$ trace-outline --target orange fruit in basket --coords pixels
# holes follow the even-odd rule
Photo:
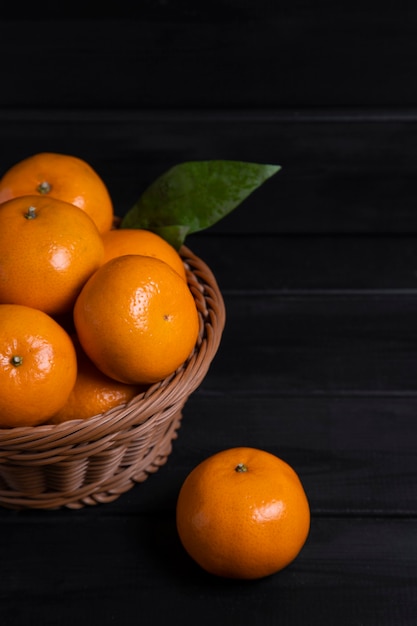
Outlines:
[[[3,175],[0,181],[0,203],[16,197],[27,195],[39,195],[45,197],[56,198],[75,205],[84,211],[92,218],[100,232],[105,232],[112,227],[114,217],[113,204],[108,190],[103,180],[90,164],[80,158],[71,155],[49,152],[41,152],[25,158],[11,166]]]
[[[159,259],[138,255],[125,255],[110,260],[93,274],[84,286],[74,305],[74,322],[77,335],[84,350],[97,367],[108,376],[125,383],[134,384],[148,384],[156,382],[173,373],[190,355],[197,341],[199,330],[199,318],[195,302],[187,283],[166,263]]]
[[[205,570],[212,574],[227,578],[244,579],[257,579],[276,573],[291,563],[298,555],[306,541],[310,526],[310,509],[304,489],[297,474],[285,461],[263,450],[245,447],[238,447],[221,451],[204,460],[189,473],[180,490],[177,501],[176,521],[179,537],[187,553]]]
[[[128,254],[137,254],[159,258],[170,265],[186,280],[186,274],[184,264],[180,255],[175,248],[159,235],[151,231],[143,229],[128,229],[121,228],[110,230],[103,234],[104,252],[103,264],[113,258]]]
[[[77,377],[73,388],[64,406],[50,419],[48,423],[58,424],[69,420],[80,419],[86,419],[105,412],[115,407],[127,403],[146,388],[138,385],[131,385],[119,382],[108,377],[99,370],[87,356],[81,347],[77,338],[72,336],[77,356]]]
[[[25,305],[40,309],[52,315],[64,313],[72,307],[81,288],[88,278],[100,265],[103,253],[103,244],[100,234],[91,218],[83,211],[69,203],[45,196],[23,196],[8,201],[0,205],[0,303],[13,303]]]
[[[58,323],[42,311],[21,305],[7,304],[0,304],[0,427],[5,428],[21,426],[34,426],[45,422],[65,404],[75,383],[77,371],[77,363],[75,349],[70,337]]]

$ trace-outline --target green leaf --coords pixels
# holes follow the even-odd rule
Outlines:
[[[187,235],[208,228],[223,218],[239,205],[255,190],[282,168],[277,165],[263,164],[229,160],[188,161],[176,165],[155,180],[143,193],[139,199],[122,220],[120,228],[143,228],[156,232],[167,240],[178,250],[184,242]]]

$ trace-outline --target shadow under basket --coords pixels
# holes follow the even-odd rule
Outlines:
[[[0,506],[12,509],[55,509],[63,507],[76,509],[89,505],[111,502],[158,470],[167,460],[181,423],[183,408],[188,398],[202,382],[218,349],[225,323],[225,309],[223,299],[213,274],[204,262],[183,245],[181,252],[187,271],[187,279],[201,319],[199,337],[193,352],[185,363],[171,376],[152,386],[129,402],[88,420],[74,420],[60,424],[0,429]]]

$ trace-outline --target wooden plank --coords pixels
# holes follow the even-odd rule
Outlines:
[[[404,295],[364,294],[348,295],[327,293],[315,295],[292,294],[284,295],[270,294],[224,293],[228,319],[220,348],[206,384],[209,390],[247,396],[274,392],[278,395],[302,395],[306,396],[360,394],[383,396],[402,394],[415,395],[417,390],[416,364],[417,360],[417,293],[412,292]]]
[[[25,12],[23,17],[12,8],[0,25],[0,53],[5,62],[2,68],[3,86],[0,96],[0,108],[124,107],[128,109],[170,107],[248,107],[252,108],[355,107],[415,106],[417,94],[415,77],[416,41],[416,20],[411,8],[393,10],[388,6],[379,5],[378,11],[351,3],[316,3],[313,9],[305,3],[243,2],[220,1],[207,5],[184,0],[175,8],[172,2],[142,3],[139,14],[134,17],[128,7],[113,7],[111,19],[90,19],[82,18],[84,11],[59,19],[53,7]]]
[[[168,615],[182,611],[181,622],[187,625],[195,624],[196,617],[202,626],[218,623],[258,623],[260,615],[264,624],[323,624],[385,626],[414,624],[417,602],[415,522],[411,520],[313,518],[310,535],[298,559],[278,574],[255,582],[224,581],[208,575],[192,562],[182,549],[176,535],[173,516],[154,515],[86,518],[79,514],[69,514],[65,522],[52,515],[39,515],[30,525],[17,518],[2,520],[0,540],[3,582],[0,592],[0,623],[10,626],[26,623],[69,626],[75,623],[86,624],[93,619],[104,625],[130,623],[135,615],[156,624],[165,623]]]
[[[265,294],[318,293],[328,291],[335,293],[348,294],[356,292],[400,294],[417,289],[417,239],[412,236],[323,235],[288,235],[218,234],[207,231],[187,237],[186,244],[208,264],[215,275],[222,290],[226,292],[242,292]]]
[[[123,216],[150,183],[172,166],[187,160],[230,159],[282,164],[283,169],[242,203],[239,209],[211,228],[211,234],[347,234],[412,234],[417,232],[417,187],[415,183],[415,165],[417,161],[417,116],[355,117],[346,119],[337,115],[274,115],[233,112],[153,112],[143,113],[98,111],[0,111],[0,132],[3,148],[0,158],[0,173],[17,161],[33,153],[45,150],[72,153],[89,161],[103,177],[112,195],[117,213]]]

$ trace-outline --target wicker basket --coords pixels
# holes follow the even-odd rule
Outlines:
[[[181,423],[183,407],[189,396],[202,382],[218,349],[225,322],[224,302],[213,274],[204,262],[183,245],[181,255],[186,265],[188,283],[195,299],[200,318],[200,334],[194,351],[186,363],[168,378],[154,385],[128,403],[86,420],[74,420],[56,425],[0,429],[0,505],[12,509],[34,508],[39,509],[76,508],[113,501],[136,484],[142,482],[166,462]]]

